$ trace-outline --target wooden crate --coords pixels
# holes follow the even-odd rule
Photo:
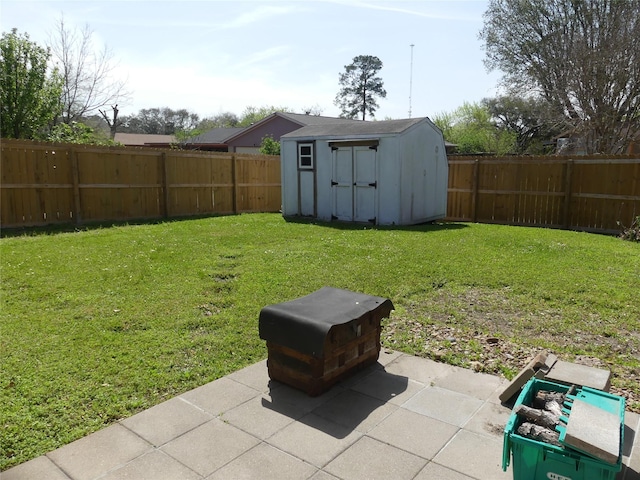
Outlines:
[[[270,378],[289,385],[304,391],[311,396],[316,396],[326,391],[339,381],[361,369],[376,362],[379,356],[380,348],[380,341],[381,319],[372,318],[354,325],[346,324],[333,327],[325,342],[324,355],[321,359],[305,354],[290,348],[267,342],[268,354],[267,366]],[[355,335],[354,328],[362,328],[360,336]]]
[[[302,390],[311,396],[316,396],[326,391],[336,383],[363,368],[376,362],[379,356],[380,348],[381,320],[389,315],[393,307],[391,301],[374,297],[369,297],[381,300],[373,307],[356,318],[350,318],[347,312],[346,320],[338,315],[324,337],[321,351],[303,351],[304,347],[297,348],[293,342],[284,345],[275,341],[268,334],[260,335],[267,340],[268,356],[267,365],[270,378]],[[302,329],[297,338],[304,337],[304,329]],[[283,328],[290,328],[290,325],[283,324]]]

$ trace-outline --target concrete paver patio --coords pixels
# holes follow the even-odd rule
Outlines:
[[[501,468],[503,430],[511,410],[497,399],[507,382],[503,379],[391,351],[383,351],[377,364],[358,373],[321,396],[313,398],[286,386],[269,380],[265,360],[172,399],[54,451],[1,473],[0,480],[109,480],[254,479],[373,480],[377,479],[496,480],[513,478],[511,469],[504,473]],[[640,425],[640,415],[627,412],[625,419],[624,467],[616,480],[640,480],[640,442],[636,434]]]

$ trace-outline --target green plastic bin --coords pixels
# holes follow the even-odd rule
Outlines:
[[[504,432],[502,468],[506,471],[512,457],[513,480],[615,480],[617,473],[622,469],[622,452],[618,457],[618,462],[613,465],[568,448],[563,448],[523,437],[516,433],[522,421],[513,411]],[[606,410],[620,415],[621,441],[621,450],[623,443],[625,399],[621,397],[587,387],[577,388],[572,397],[581,399]],[[534,398],[539,390],[545,390],[566,393],[570,387],[548,381],[532,378],[524,387],[514,406],[523,405],[531,406]]]

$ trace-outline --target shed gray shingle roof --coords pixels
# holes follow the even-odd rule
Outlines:
[[[347,119],[334,117],[327,117],[315,115],[301,114],[282,112],[278,112],[279,115],[304,126],[313,125],[328,125],[347,122],[350,123],[365,123],[360,120]]]
[[[318,125],[309,125],[284,135],[283,138],[305,137],[316,136],[340,136],[361,135],[396,134],[404,131],[414,125],[424,121],[426,117],[420,118],[380,121],[344,121],[335,123]]]

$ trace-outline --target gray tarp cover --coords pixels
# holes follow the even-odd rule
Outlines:
[[[261,311],[259,317],[259,338],[278,345],[291,348],[299,352],[319,358],[323,357],[323,348],[326,336],[332,326],[344,324],[361,318],[371,312],[381,310],[379,317],[387,316],[394,307],[391,300],[383,298],[330,287],[324,287],[319,290],[306,296],[290,301],[264,307]]]

